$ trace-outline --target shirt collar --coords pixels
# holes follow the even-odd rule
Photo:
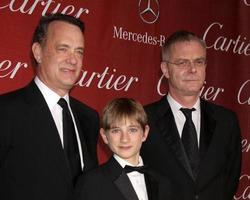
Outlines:
[[[116,160],[121,166],[123,169],[125,166],[126,165],[133,166],[131,164],[120,157],[116,154],[113,155],[113,156]],[[135,166],[143,166],[143,161],[140,155],[139,157],[139,161],[138,165]]]
[[[56,93],[48,87],[36,76],[34,80],[37,86],[41,92],[46,101],[47,104],[50,110],[52,110],[52,109],[57,103],[61,97]],[[67,94],[63,97],[67,102],[69,105],[69,95]]]
[[[177,112],[180,111],[180,108],[184,107],[180,104],[168,93],[167,98],[168,101],[171,108],[173,112]],[[196,111],[200,111],[200,98],[198,98],[196,102],[193,106],[194,109],[195,107]]]

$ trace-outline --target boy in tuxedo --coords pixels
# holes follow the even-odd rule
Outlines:
[[[160,176],[143,165],[143,161],[140,155],[140,149],[142,144],[146,139],[149,131],[149,127],[147,124],[147,117],[141,104],[133,99],[123,98],[117,98],[110,102],[104,109],[102,119],[102,128],[99,130],[104,143],[108,145],[113,154],[113,155],[108,161],[92,171],[81,177],[76,187],[75,196],[76,200],[98,200],[102,199],[115,200],[166,200],[170,199],[170,188],[168,180]]]

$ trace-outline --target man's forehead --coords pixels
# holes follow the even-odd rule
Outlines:
[[[186,52],[198,50],[197,51],[198,53],[198,51],[202,53],[202,54],[206,54],[206,50],[201,44],[201,43],[195,40],[192,40],[188,41],[179,41],[171,45],[169,51],[170,54],[173,53],[181,52],[179,53],[186,51]]]

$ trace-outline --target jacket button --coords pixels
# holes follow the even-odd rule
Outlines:
[[[195,199],[198,200],[199,199],[199,195],[195,195]]]

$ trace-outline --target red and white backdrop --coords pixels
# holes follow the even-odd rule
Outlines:
[[[173,32],[180,29],[186,29],[196,33],[206,41],[208,54],[207,78],[201,92],[201,97],[205,99],[232,109],[237,113],[242,131],[242,147],[243,159],[242,174],[240,178],[240,186],[238,192],[235,196],[236,200],[250,199],[250,71],[250,0],[160,0],[45,0],[0,0],[0,94],[11,91],[24,86],[32,80],[34,73],[30,57],[31,38],[35,27],[41,15],[53,12],[61,12],[79,17],[86,23],[86,50],[82,72],[80,78],[73,91],[72,95],[101,112],[104,105],[113,98],[119,96],[132,97],[144,104],[157,100],[167,92],[166,82],[160,71],[160,48],[166,37]],[[108,154],[103,144],[98,144],[98,153],[100,162],[106,161]]]

